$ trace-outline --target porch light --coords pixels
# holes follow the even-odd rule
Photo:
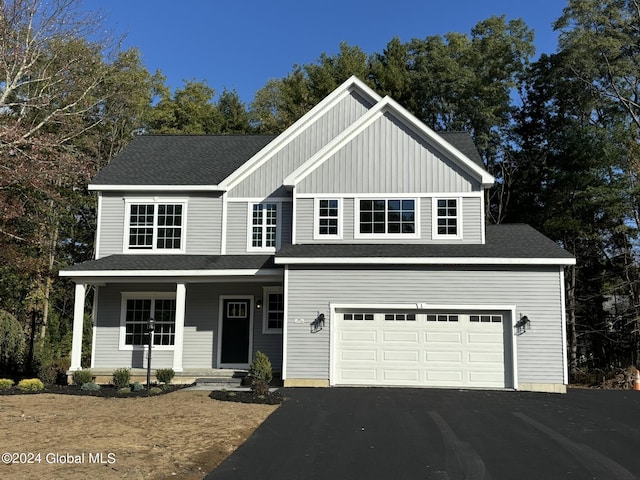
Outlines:
[[[262,298],[258,298],[256,302],[256,308],[257,310],[261,310],[263,305],[263,301]]]
[[[530,321],[527,316],[520,315],[520,319],[515,325],[516,335],[521,335],[527,331],[530,327]]]
[[[153,335],[155,324],[154,318],[149,318],[147,322],[147,329],[149,336],[149,341],[147,363],[147,394],[149,397],[150,391],[151,366],[152,349],[153,341]]]

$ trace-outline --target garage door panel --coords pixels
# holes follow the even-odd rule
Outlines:
[[[341,359],[344,361],[364,361],[373,362],[377,361],[377,350],[359,350],[343,349],[340,354]]]
[[[364,342],[371,343],[377,343],[377,331],[356,330],[356,331],[349,330],[347,331],[341,331],[341,339],[343,343],[347,343],[347,342],[360,344]]]
[[[503,337],[502,330],[498,332],[469,332],[467,335],[467,342],[470,344],[500,344],[500,346],[503,342]]]
[[[431,331],[432,332],[427,331],[425,334],[425,342],[428,343],[458,343],[458,344],[462,342],[462,336],[461,332]]]
[[[382,336],[383,342],[397,342],[412,343],[417,344],[419,340],[418,332],[414,331],[408,331],[404,332],[396,331],[383,331]]]
[[[357,369],[341,369],[341,374],[343,379],[345,380],[354,382],[357,381],[360,383],[365,382],[375,382],[377,379],[377,370],[373,368],[359,368]]]
[[[407,350],[403,351],[391,350],[383,350],[383,360],[392,362],[395,361],[419,363],[419,351],[415,350]]]
[[[427,370],[426,373],[426,378],[428,382],[435,382],[451,384],[458,384],[462,382],[463,378],[463,373],[459,370]]]
[[[460,364],[462,363],[462,352],[456,351],[425,351],[425,362],[442,362]]]
[[[383,370],[383,379],[392,384],[399,385],[403,383],[408,382],[415,383],[419,381],[419,372],[416,370]]]
[[[471,364],[492,364],[497,365],[501,367],[504,360],[502,352],[485,352],[471,351],[467,353],[468,362]]]

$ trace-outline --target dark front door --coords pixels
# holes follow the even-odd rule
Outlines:
[[[221,364],[234,365],[244,365],[249,364],[249,356],[251,321],[251,300],[247,298],[223,299],[221,343]]]

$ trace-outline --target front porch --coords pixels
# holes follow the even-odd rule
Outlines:
[[[201,368],[203,369],[191,369],[176,373],[171,383],[175,384],[186,385],[195,383],[200,384],[214,384],[227,387],[239,386],[248,373],[248,370]],[[113,373],[115,369],[103,368],[92,368],[91,370],[95,378],[95,382],[99,384],[107,384],[111,383]],[[146,385],[146,380],[147,370],[142,368],[131,368],[131,382],[139,382]],[[156,382],[156,368],[151,368],[151,382]],[[70,384],[73,372],[69,371],[67,375]]]

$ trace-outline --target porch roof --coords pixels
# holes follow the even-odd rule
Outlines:
[[[281,271],[282,267],[275,266],[272,255],[186,255],[117,254],[70,266],[60,271],[60,276],[73,277],[81,277],[85,276],[96,277],[150,276],[159,277],[218,275],[250,275],[262,273],[272,274],[276,271]]]

